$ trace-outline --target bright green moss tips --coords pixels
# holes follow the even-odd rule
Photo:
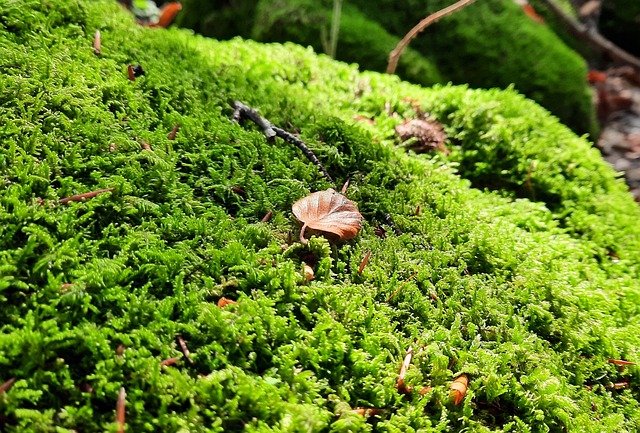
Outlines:
[[[536,104],[511,91],[479,90],[450,86],[425,89],[386,75],[362,72],[295,45],[264,45],[240,39],[221,43],[177,30],[142,29],[116,2],[63,0],[51,3],[5,1],[0,8],[0,245],[0,423],[6,432],[115,431],[114,412],[120,388],[127,390],[126,429],[133,432],[325,431],[632,432],[640,429],[640,371],[636,364],[620,369],[607,358],[640,362],[640,211],[621,183],[585,140],[576,136]],[[297,242],[298,226],[290,205],[311,192],[339,187],[350,178],[347,194],[365,217],[358,238],[336,245],[312,235],[307,246]],[[450,155],[408,153],[399,145],[394,127],[417,115],[416,110],[430,113],[448,132]],[[242,100],[278,126],[299,134],[341,185],[330,184],[297,148],[279,140],[269,143],[256,125],[231,122],[234,100]],[[464,372],[470,379],[465,401],[456,406],[449,401],[449,383]],[[395,388],[401,363],[410,345],[415,353],[404,379],[412,398],[399,394]],[[112,192],[77,202],[59,203],[65,197],[113,187]],[[125,65],[141,63],[147,73],[130,82]],[[93,54],[92,41],[96,28],[102,33],[102,55]],[[314,279],[305,282],[303,262],[314,269]],[[357,408],[376,409],[370,417],[353,411]],[[181,125],[173,141],[166,138],[176,123]],[[237,303],[218,307],[221,296]],[[369,251],[368,264],[359,272],[360,263]]]

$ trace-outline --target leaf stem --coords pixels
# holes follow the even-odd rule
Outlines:
[[[300,233],[300,239],[301,243],[305,245],[309,243],[308,242],[304,237],[304,233],[308,225],[306,222],[305,222],[302,227]]]

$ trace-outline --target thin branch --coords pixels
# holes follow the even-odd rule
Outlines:
[[[318,167],[325,178],[331,183],[335,183],[323,165],[316,156],[303,141],[287,131],[276,126],[258,114],[257,111],[238,101],[234,101],[234,108],[233,119],[239,123],[242,119],[246,118],[252,121],[262,128],[264,135],[270,140],[277,136],[299,148],[308,159]]]
[[[606,53],[615,61],[627,64],[635,68],[640,71],[640,58],[636,57],[614,44],[599,33],[593,29],[589,28],[572,17],[568,14],[557,4],[555,0],[541,0],[555,15],[567,25],[569,31],[576,37],[584,40],[597,50]]]
[[[388,67],[385,73],[392,74],[395,72],[399,59],[403,51],[410,42],[413,39],[422,31],[427,27],[436,22],[440,19],[457,11],[474,2],[476,0],[459,0],[458,2],[432,14],[426,17],[410,30],[391,52],[389,55]]]

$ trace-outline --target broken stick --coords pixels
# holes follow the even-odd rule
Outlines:
[[[257,111],[239,101],[234,101],[234,108],[233,119],[239,123],[244,119],[249,119],[258,125],[262,130],[267,139],[270,140],[277,136],[299,148],[310,161],[317,166],[325,178],[331,183],[335,183],[323,165],[309,147],[301,140],[289,132],[274,125],[266,119],[259,115]]]

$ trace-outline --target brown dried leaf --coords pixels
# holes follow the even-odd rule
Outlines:
[[[456,405],[460,404],[463,400],[466,394],[469,381],[468,382],[468,377],[466,374],[462,374],[452,382],[450,386],[451,392],[451,397]]]
[[[413,150],[417,153],[425,152],[436,149],[448,154],[449,152],[444,146],[447,137],[441,124],[434,120],[410,119],[395,128],[401,140],[404,142],[412,138],[418,139],[407,146],[408,149]]]
[[[353,202],[331,188],[326,190],[313,193],[299,200],[292,205],[292,211],[297,218],[304,223],[300,233],[300,240],[304,245],[308,242],[304,237],[304,232],[307,227],[312,229],[337,235],[340,240],[346,240],[354,238],[361,229],[362,216]]]

